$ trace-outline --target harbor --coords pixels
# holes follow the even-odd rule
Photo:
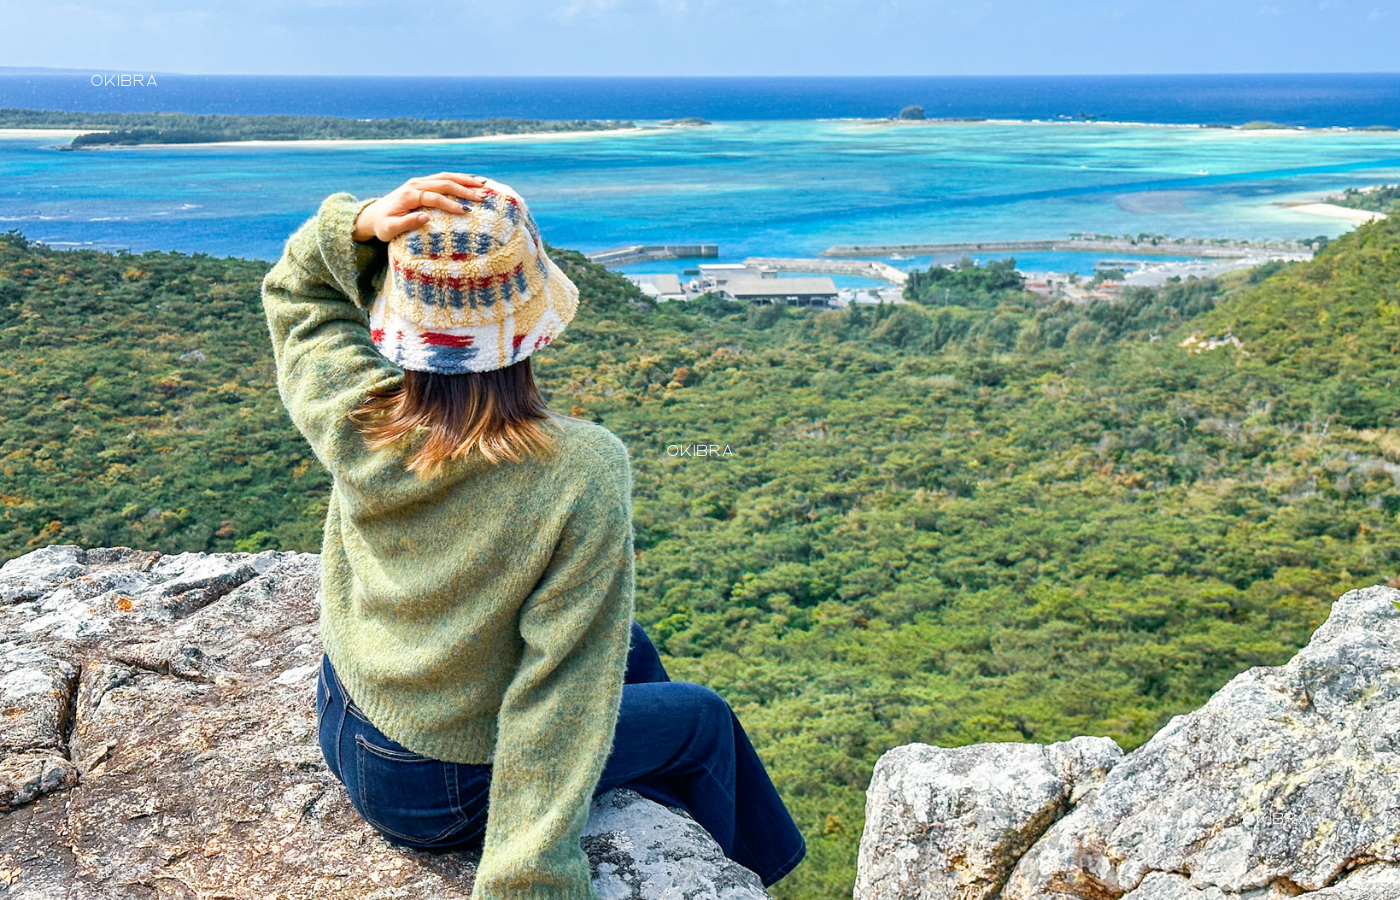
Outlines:
[[[668,273],[646,273],[626,275],[642,292],[658,302],[692,300],[707,294],[728,301],[764,305],[784,305],[805,308],[840,308],[853,304],[903,303],[902,285],[908,274],[884,264],[885,275],[875,275],[869,265],[821,260],[748,258],[743,263],[720,263],[702,264],[679,275]],[[893,286],[857,288],[837,286],[829,274],[853,275],[890,281]],[[780,277],[779,272],[802,273],[830,273],[813,277]]]
[[[947,256],[977,253],[1005,253],[1051,251],[1074,252],[1098,252],[1139,255],[1183,256],[1234,259],[1260,256],[1289,261],[1311,260],[1314,253],[1313,247],[1294,242],[1262,243],[1224,240],[1207,242],[1196,241],[1083,238],[1072,237],[1065,239],[1021,240],[943,243],[923,243],[832,246],[820,254],[824,257],[906,257],[918,255]]]

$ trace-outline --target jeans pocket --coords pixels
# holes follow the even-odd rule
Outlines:
[[[448,764],[401,748],[388,747],[373,741],[361,733],[355,736],[359,794],[356,805],[366,822],[391,840],[412,845],[431,845],[441,843],[455,835],[465,824],[449,791]]]

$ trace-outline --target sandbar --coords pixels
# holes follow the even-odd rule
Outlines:
[[[1356,209],[1325,202],[1313,202],[1295,203],[1285,202],[1278,205],[1306,214],[1346,220],[1358,224],[1364,224],[1381,219],[1387,218],[1387,214],[1382,212]]]

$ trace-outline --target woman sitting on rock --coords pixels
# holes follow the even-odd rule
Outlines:
[[[772,885],[804,857],[804,842],[728,704],[707,687],[669,680],[656,651],[633,617],[634,567],[629,458],[623,444],[604,427],[548,411],[534,383],[530,356],[560,334],[576,312],[578,289],[550,259],[524,201],[506,185],[468,175],[443,173],[410,181],[377,201],[336,193],[292,237],[262,287],[281,397],[293,421],[333,479],[323,536],[320,626],[325,649],[317,702],[320,748],[359,813],[391,842],[422,849],[482,848],[474,898],[589,898],[593,893],[580,837],[593,796],[620,785],[690,812],[729,856]]]

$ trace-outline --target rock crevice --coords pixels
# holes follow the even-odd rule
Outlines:
[[[477,861],[472,853],[429,854],[393,847],[364,824],[321,758],[315,731],[315,675],[321,652],[317,631],[318,557],[288,552],[165,555],[125,548],[54,546],[8,561],[0,575],[0,747],[0,881],[6,896],[36,900],[234,897],[276,897],[286,900],[428,897],[467,900]],[[612,791],[595,801],[583,841],[594,866],[594,886],[603,900],[673,897],[694,900],[762,900],[766,895],[756,875],[725,858],[713,840],[689,817],[626,791]]]
[[[1400,591],[1378,586],[1345,594],[1305,648],[1283,667],[1256,667],[1238,675],[1198,710],[1175,718],[1145,744],[1118,760],[1106,751],[1084,791],[1071,790],[1068,802],[1054,799],[1057,788],[1029,744],[985,744],[951,750],[896,748],[880,760],[867,799],[867,819],[858,868],[856,900],[991,900],[1274,900],[1301,895],[1326,900],[1393,900],[1400,895],[1400,610]],[[905,824],[922,816],[942,823],[915,840]],[[1039,834],[1034,826],[1047,817],[1053,821]],[[936,756],[944,762],[931,766],[920,761]],[[1019,784],[1006,787],[1009,772]]]

